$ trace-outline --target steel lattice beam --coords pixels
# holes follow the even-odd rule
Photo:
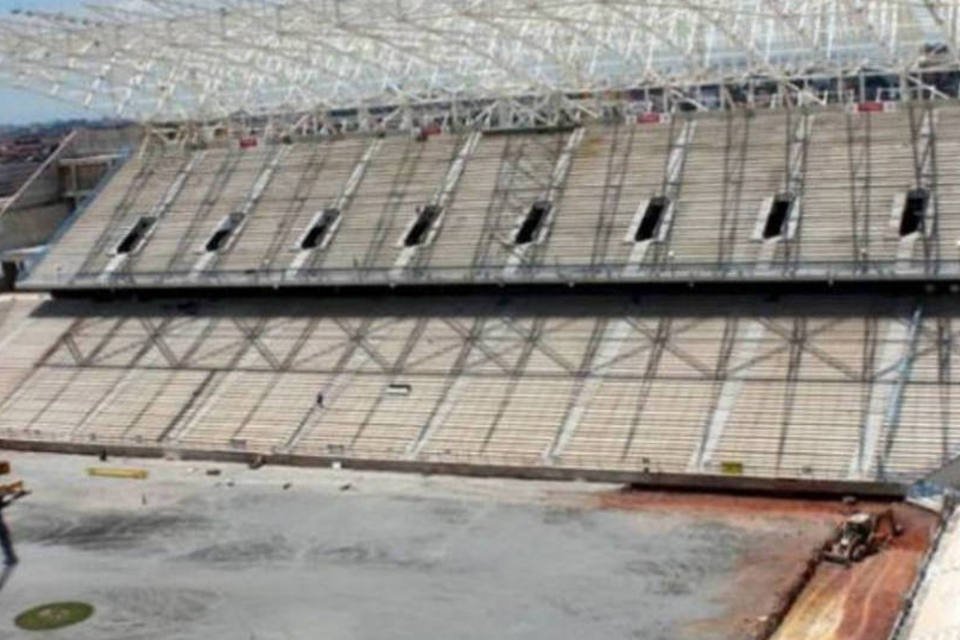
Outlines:
[[[863,71],[904,77],[903,87],[922,85],[919,74],[934,67],[956,69],[960,0],[666,0],[641,3],[627,0],[495,0],[265,0],[222,0],[201,4],[180,0],[131,0],[122,4],[91,5],[74,15],[20,10],[0,19],[0,80],[105,113],[149,121],[215,119],[237,114],[312,113],[433,105],[442,113],[452,103],[471,106],[479,102],[517,104],[541,97],[574,96],[581,106],[560,105],[571,112],[594,109],[582,95],[603,103],[610,92],[636,92],[652,86],[701,106],[700,88],[737,82],[769,81],[801,96],[798,100],[825,99],[806,89],[805,77],[838,78]]]

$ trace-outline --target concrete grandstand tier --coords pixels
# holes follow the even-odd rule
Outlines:
[[[844,483],[913,481],[960,453],[954,375],[960,306],[952,302],[857,298],[784,298],[773,303],[735,297],[616,297],[566,296],[517,297],[284,299],[206,302],[103,303],[8,296],[0,300],[0,440],[39,445],[131,446],[159,452],[173,450],[304,456],[308,458],[629,472],[642,476],[730,477]]]
[[[300,138],[243,148],[234,143],[193,151],[162,149],[129,160],[61,237],[22,286],[31,289],[512,283],[948,279],[960,277],[960,192],[957,188],[960,110],[954,103],[901,103],[889,111],[873,112],[830,108],[682,114],[652,122],[500,133],[495,131],[407,135]]]

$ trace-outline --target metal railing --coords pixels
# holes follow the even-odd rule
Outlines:
[[[556,284],[643,283],[672,282],[690,283],[733,282],[816,282],[875,281],[951,280],[960,277],[960,259],[931,261],[920,258],[861,261],[807,261],[775,263],[757,261],[709,262],[679,262],[642,265],[623,263],[552,265],[526,265],[508,269],[501,263],[456,266],[410,267],[399,271],[392,267],[329,267],[292,271],[285,269],[216,269],[203,272],[193,272],[185,269],[152,271],[58,273],[52,276],[28,278],[20,286],[27,290],[68,289],[116,289],[201,287],[205,288],[339,286],[461,285]]]

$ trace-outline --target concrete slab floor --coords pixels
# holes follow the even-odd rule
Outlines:
[[[739,640],[770,610],[808,552],[826,536],[833,520],[820,514],[759,509],[745,518],[699,508],[615,508],[597,497],[616,491],[612,486],[270,467],[253,470],[237,465],[112,459],[104,464],[148,469],[147,480],[88,477],[86,467],[104,465],[94,458],[5,452],[15,472],[35,492],[5,512],[22,560],[0,592],[0,639],[40,636],[15,629],[14,615],[31,606],[57,600],[82,600],[96,606],[94,617],[78,626],[40,635],[50,639],[103,640],[234,638],[246,640],[455,638],[462,639],[601,638]],[[769,569],[757,573],[756,564],[769,561]],[[206,476],[208,467],[222,470],[219,476]]]

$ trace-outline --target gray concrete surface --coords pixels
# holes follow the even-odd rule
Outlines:
[[[734,638],[729,627],[703,622],[725,616],[735,567],[756,535],[778,536],[790,523],[753,521],[750,531],[689,513],[608,511],[593,508],[589,495],[612,487],[580,484],[490,480],[267,467],[257,470],[221,464],[221,476],[206,476],[207,465],[166,461],[109,460],[110,465],[147,467],[148,480],[88,478],[85,467],[100,465],[96,458],[1,452],[35,493],[9,509],[8,518],[22,561],[0,592],[0,638],[141,639],[439,639],[628,638],[651,640]],[[17,613],[38,603],[83,599],[97,608],[86,624],[39,635],[16,630],[12,621]]]
[[[0,251],[5,251],[36,246],[47,242],[69,215],[69,209],[65,203],[59,202],[38,206],[12,210],[0,217]]]

